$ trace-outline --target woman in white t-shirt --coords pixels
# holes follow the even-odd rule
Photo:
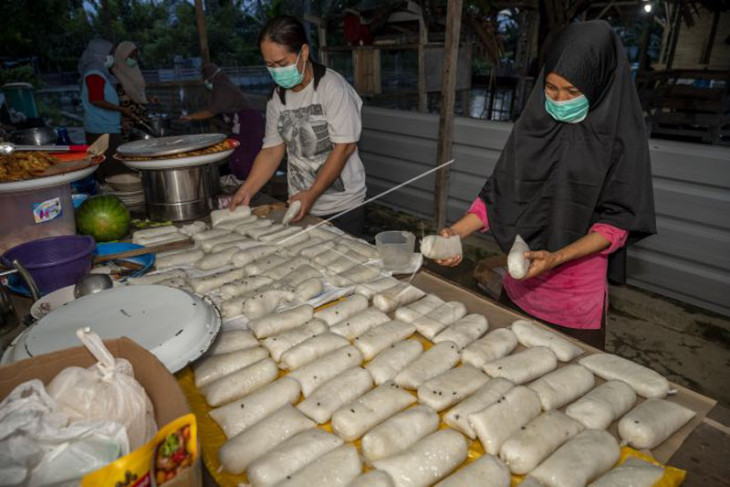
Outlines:
[[[281,16],[272,19],[264,27],[259,38],[259,45],[266,65],[276,85],[267,105],[266,130],[262,149],[257,156],[249,177],[234,196],[231,206],[246,205],[272,176],[286,154],[288,161],[288,182],[289,202],[301,201],[301,209],[294,221],[298,221],[309,213],[325,219],[347,210],[353,210],[331,221],[340,228],[355,235],[361,234],[365,211],[359,205],[364,201],[366,192],[364,168],[356,146],[361,132],[361,99],[353,88],[341,75],[310,59],[310,49],[304,27],[295,17]]]

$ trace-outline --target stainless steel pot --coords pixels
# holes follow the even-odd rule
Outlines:
[[[13,142],[19,145],[35,145],[37,146],[55,144],[57,139],[57,135],[54,129],[47,127],[38,127],[36,128],[18,130],[11,133],[11,138]]]
[[[153,220],[168,221],[185,221],[204,217],[208,215],[213,208],[213,196],[216,192],[219,177],[218,164],[207,164],[198,166],[159,170],[147,170],[141,171],[145,197],[145,204],[148,217]]]

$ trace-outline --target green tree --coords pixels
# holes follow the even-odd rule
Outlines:
[[[3,10],[0,19],[0,56],[13,57],[38,56],[40,68],[45,71],[73,70],[81,53],[93,34],[89,18],[80,2],[70,2],[66,0],[34,0],[30,9],[29,3],[23,0],[11,0],[3,3]]]

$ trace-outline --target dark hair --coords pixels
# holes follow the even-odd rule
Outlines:
[[[309,46],[309,43],[304,26],[297,18],[287,15],[283,15],[272,18],[268,21],[261,30],[258,40],[259,47],[266,40],[285,47],[291,53],[298,53],[305,44]],[[310,51],[310,62],[312,63],[314,79],[314,89],[316,90],[322,77],[326,74],[326,67],[312,60]],[[286,90],[277,86],[273,89],[279,96],[281,101],[285,106],[285,96]]]
[[[299,52],[304,44],[309,44],[304,26],[298,19],[292,16],[285,15],[272,18],[265,24],[260,33],[258,40],[259,46],[265,39],[275,43],[286,47],[290,53],[295,53]]]

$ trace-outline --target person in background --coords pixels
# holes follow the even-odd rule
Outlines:
[[[532,261],[527,274],[521,281],[505,275],[501,299],[506,304],[513,306],[596,348],[604,349],[609,278],[616,283],[625,279],[625,246],[656,233],[652,180],[648,143],[642,110],[629,70],[628,60],[621,41],[608,24],[602,21],[572,23],[563,30],[549,50],[544,67],[523,112],[514,127],[495,169],[465,216],[449,228],[442,230],[443,236],[458,235],[462,238],[476,231],[490,230],[502,250],[508,253],[517,235],[522,236],[532,250],[524,255]],[[458,265],[461,256],[439,262],[449,266]]]
[[[111,71],[118,81],[116,88],[120,106],[129,110],[133,116],[128,116],[127,112],[122,112],[121,123],[121,132],[123,139],[128,141],[132,130],[135,126],[138,120],[146,121],[148,100],[145,92],[146,84],[138,64],[139,51],[135,44],[129,41],[122,41],[114,51],[114,61]]]
[[[202,67],[201,72],[205,87],[211,94],[210,100],[205,109],[189,115],[180,117],[182,120],[191,121],[205,120],[220,115],[232,135],[240,144],[230,156],[229,161],[231,171],[239,180],[247,180],[256,156],[261,149],[264,135],[265,122],[260,111],[252,107],[245,95],[221,69],[215,63],[205,63]]]
[[[101,181],[111,175],[129,171],[123,164],[112,157],[121,141],[121,118],[122,114],[133,118],[133,113],[127,108],[121,106],[116,87],[117,81],[109,70],[115,60],[112,54],[113,45],[108,41],[101,39],[95,39],[90,42],[80,58],[78,65],[78,71],[81,77],[81,99],[84,110],[84,125],[87,143],[92,144],[101,134],[110,134],[109,147],[106,153],[106,160],[96,172],[96,177]]]
[[[250,176],[237,192],[231,203],[231,207],[248,204],[253,197],[273,175],[286,154],[288,163],[288,182],[289,202],[300,201],[301,209],[293,221],[298,221],[310,213],[326,220],[344,211],[348,212],[331,221],[339,228],[354,235],[361,235],[364,222],[364,210],[361,205],[366,195],[365,171],[357,149],[362,127],[361,116],[362,101],[355,90],[341,75],[310,59],[310,48],[304,27],[300,21],[290,16],[280,16],[269,20],[260,33],[259,44],[264,61],[276,85],[267,104],[266,131],[262,150],[257,156]]]

